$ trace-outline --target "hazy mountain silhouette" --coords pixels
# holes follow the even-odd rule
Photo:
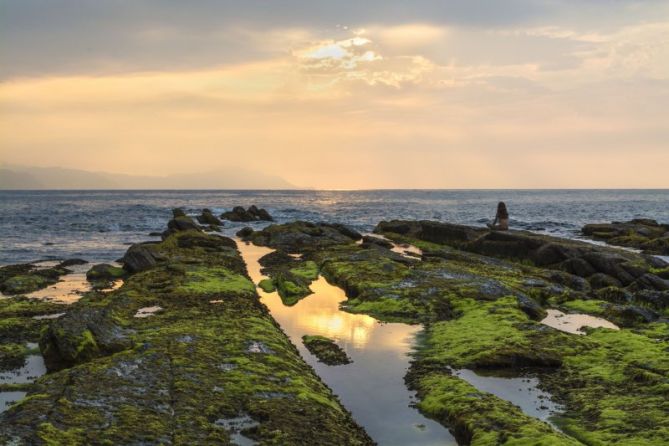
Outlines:
[[[53,167],[46,168],[36,167],[6,165],[0,167],[0,189],[4,190],[21,189],[292,189],[296,187],[280,177],[238,168],[223,168],[207,172],[164,176],[146,176],[119,174]]]

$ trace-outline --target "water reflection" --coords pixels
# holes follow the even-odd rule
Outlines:
[[[30,383],[46,373],[46,367],[42,355],[29,355],[26,359],[26,363],[21,367],[10,371],[0,372],[0,384],[23,384]],[[8,409],[10,405],[23,399],[27,394],[27,392],[21,391],[7,391],[5,392],[0,392],[0,413]],[[28,344],[27,348],[37,348],[36,344]]]
[[[345,293],[339,288],[329,284],[321,277],[310,286],[314,293],[290,307],[284,306],[277,293],[268,293],[258,290],[262,300],[305,359],[325,382],[339,397],[346,408],[351,411],[354,417],[380,445],[415,446],[445,446],[457,444],[451,434],[441,425],[423,416],[410,405],[415,395],[405,387],[403,378],[409,366],[408,354],[411,350],[414,337],[421,327],[397,323],[383,324],[368,316],[351,314],[340,310],[339,304],[346,299]],[[327,336],[334,339],[352,359],[354,363],[332,367],[322,364],[306,350],[301,339],[306,334]],[[257,259],[273,250],[237,242],[246,263],[252,280],[256,283],[263,279]]]
[[[92,287],[86,278],[86,273],[90,265],[76,265],[67,267],[73,272],[61,276],[59,281],[54,284],[40,290],[25,295],[31,298],[48,300],[56,303],[71,304],[78,301],[84,293],[92,290]],[[119,279],[114,281],[111,287],[103,289],[107,291],[116,289],[123,285],[123,280]],[[47,262],[41,262],[40,265],[42,265]],[[114,266],[119,266],[115,262]]]
[[[540,322],[543,324],[564,332],[581,335],[586,333],[582,330],[584,327],[599,328],[607,328],[619,331],[619,327],[605,319],[585,314],[567,314],[555,309],[548,309],[546,317]]]
[[[552,401],[551,395],[539,388],[539,381],[536,377],[498,376],[504,371],[494,371],[495,375],[476,372],[467,369],[453,370],[454,375],[466,381],[480,391],[490,393],[519,407],[525,414],[550,423],[549,417],[562,410],[561,406]]]

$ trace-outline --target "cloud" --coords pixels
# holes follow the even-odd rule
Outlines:
[[[356,4],[355,12],[336,4],[287,2],[239,3],[233,11],[231,2],[160,2],[162,9],[153,1],[91,2],[18,3],[3,1],[14,21],[0,23],[0,46],[4,79],[0,84],[0,149],[3,161],[20,164],[63,165],[76,168],[141,174],[149,167],[154,173],[169,174],[233,164],[262,169],[301,185],[327,188],[422,187],[560,187],[667,186],[669,126],[665,115],[669,104],[669,16],[661,3],[617,1],[619,9],[605,9],[602,2],[545,1],[519,13],[522,2],[401,2]],[[484,5],[492,9],[477,13],[472,5]],[[643,169],[643,176],[630,172],[625,166]],[[63,8],[47,21],[54,4]]]

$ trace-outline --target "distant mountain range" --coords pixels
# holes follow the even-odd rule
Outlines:
[[[0,166],[0,190],[17,190],[28,189],[32,190],[49,189],[296,189],[294,185],[280,177],[249,170],[236,168],[226,168],[200,173],[160,176],[142,176],[89,171],[56,167],[46,168],[8,165]]]

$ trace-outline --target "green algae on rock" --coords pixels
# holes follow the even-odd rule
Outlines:
[[[232,240],[191,229],[172,229],[163,242],[150,245],[151,265],[136,263],[139,272],[130,275],[122,287],[107,294],[86,296],[63,318],[51,322],[40,343],[53,371],[37,381],[29,395],[0,416],[0,443],[85,445],[92,444],[231,444],[233,436],[240,434],[261,444],[323,444],[366,445],[374,444],[305,362],[259,301]],[[256,422],[239,432],[234,432],[227,421],[247,417]],[[135,318],[138,309],[159,305],[163,310],[147,318]]]
[[[327,365],[339,365],[348,364],[352,362],[345,352],[331,339],[323,336],[315,335],[304,335],[302,339],[305,346],[313,355],[317,357],[319,361]]]

